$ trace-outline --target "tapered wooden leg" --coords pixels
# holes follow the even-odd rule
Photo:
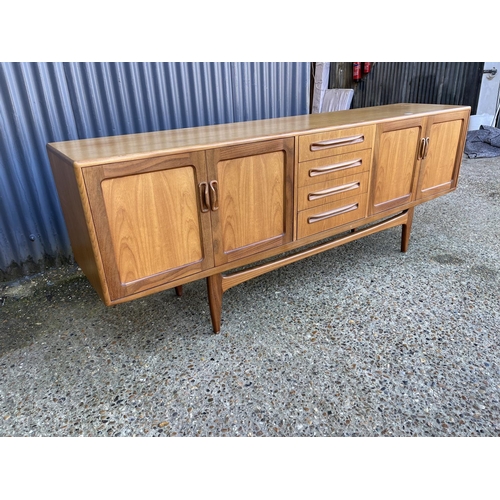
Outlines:
[[[181,295],[182,297],[183,291],[182,284],[181,286],[177,286],[175,287],[176,295],[180,297]]]
[[[211,317],[213,328],[214,333],[219,333],[221,328],[222,300],[223,291],[222,286],[222,274],[216,274],[211,276],[207,277],[207,285],[208,295]]]
[[[411,230],[414,212],[414,207],[409,209],[408,210],[408,216],[407,221],[406,223],[402,225],[402,230],[401,251],[405,253],[408,249]]]

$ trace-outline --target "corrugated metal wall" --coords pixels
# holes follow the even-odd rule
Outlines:
[[[480,62],[379,62],[373,63],[372,71],[363,77],[360,83],[354,83],[352,77],[352,62],[333,62],[330,67],[330,77],[329,88],[353,88],[355,91],[351,108],[357,108],[375,106],[401,102],[418,103],[469,105],[472,109],[472,114],[476,113],[484,63]]]
[[[72,253],[45,149],[48,142],[133,133],[305,114],[309,111],[310,63],[225,63],[0,63],[0,282],[72,261]]]

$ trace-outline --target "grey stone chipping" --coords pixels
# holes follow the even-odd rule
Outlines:
[[[231,289],[224,294],[221,335],[212,334],[204,280],[186,284],[181,298],[171,290],[107,309],[76,265],[49,271],[14,282],[0,283],[0,436],[488,436],[500,436],[500,158],[464,159],[457,191],[416,207],[409,252],[400,253],[400,228],[390,229],[272,272]]]

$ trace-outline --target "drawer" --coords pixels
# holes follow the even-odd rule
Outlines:
[[[369,172],[363,172],[361,173],[352,175],[331,181],[327,181],[299,188],[298,193],[298,211],[303,210],[355,196],[368,192]]]
[[[298,187],[315,184],[321,182],[339,179],[346,176],[357,174],[365,171],[369,171],[371,165],[372,149],[352,153],[333,156],[326,158],[300,163],[298,167]]]
[[[299,160],[300,162],[337,154],[340,154],[372,148],[375,135],[375,125],[334,130],[325,132],[301,136],[299,138]]]
[[[298,239],[331,229],[365,217],[366,213],[368,195],[365,193],[310,209],[302,211],[298,213]]]

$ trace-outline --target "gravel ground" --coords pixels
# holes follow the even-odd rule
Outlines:
[[[172,290],[107,309],[76,266],[60,268],[10,283],[0,283],[0,436],[485,436],[500,436],[500,260],[500,159],[464,159],[458,190],[416,208],[409,252],[400,253],[400,228],[393,228],[270,273],[230,289],[224,294],[222,333],[212,334],[204,280],[185,285],[181,298]]]

